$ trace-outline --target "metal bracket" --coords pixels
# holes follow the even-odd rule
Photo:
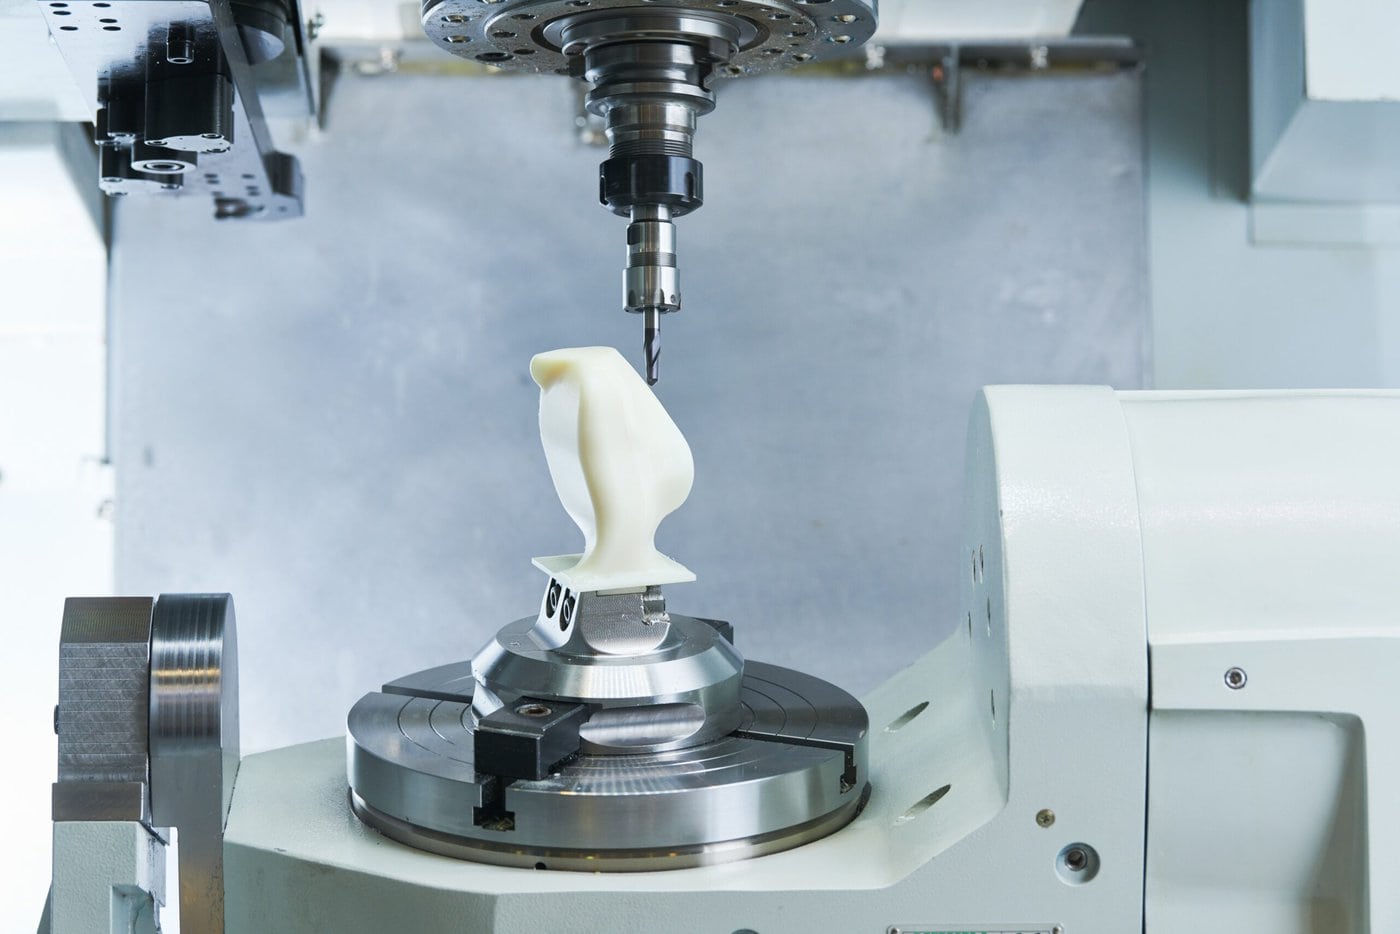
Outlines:
[[[273,60],[284,54],[299,57],[302,44],[296,0],[60,0],[38,0],[54,39],[92,110],[100,153],[99,185],[108,195],[121,196],[136,192],[170,195],[200,194],[213,198],[216,218],[288,218],[302,214],[302,179],[296,158],[274,149],[263,115],[252,63]]]
[[[580,747],[580,728],[593,711],[586,705],[531,698],[524,698],[514,704],[503,707],[479,720],[474,736],[474,760],[479,770],[508,779],[541,780],[566,761],[578,755]]]
[[[134,598],[74,598],[66,602],[60,646],[60,704],[54,715],[59,747],[58,780],[53,787],[53,820],[66,825],[144,825],[161,860],[169,834],[159,828],[175,828],[179,833],[181,929],[189,934],[223,934],[223,833],[239,761],[235,617],[231,597],[225,593]]]

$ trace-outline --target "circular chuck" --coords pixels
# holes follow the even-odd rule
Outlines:
[[[538,615],[505,626],[474,659],[407,676],[363,697],[348,715],[347,771],[354,810],[361,819],[395,840],[438,853],[506,865],[596,871],[671,869],[744,858],[789,848],[835,831],[855,816],[867,794],[867,715],[857,699],[819,679],[740,658],[727,623],[668,614],[658,587],[623,593],[573,592],[551,579]]]
[[[667,870],[743,859],[788,849],[833,833],[854,818],[867,797],[867,715],[857,699],[821,680],[775,666],[749,662],[743,678],[740,720],[733,731],[705,744],[672,751],[635,755],[580,755],[535,780],[508,780],[492,774],[481,760],[471,696],[457,693],[471,678],[465,662],[412,676],[361,699],[349,713],[347,749],[352,808],[361,820],[398,842],[440,854],[508,866],[593,872]],[[559,712],[541,703],[527,712],[544,722]]]

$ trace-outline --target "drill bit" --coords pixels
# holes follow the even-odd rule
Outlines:
[[[643,345],[645,362],[645,375],[648,385],[655,386],[659,379],[660,335],[660,309],[650,305],[644,311],[644,341]]]

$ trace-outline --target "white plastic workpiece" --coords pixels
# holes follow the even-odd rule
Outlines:
[[[541,439],[551,476],[561,503],[585,536],[582,554],[535,558],[534,564],[574,592],[629,590],[695,580],[695,573],[655,549],[654,537],[661,520],[685,502],[693,485],[693,458],[685,438],[652,391],[616,349],[609,347],[564,348],[534,356],[530,373],[541,389],[539,417]]]

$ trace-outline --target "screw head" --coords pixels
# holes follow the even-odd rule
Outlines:
[[[1230,668],[1225,672],[1224,679],[1225,685],[1232,690],[1240,690],[1246,686],[1248,678],[1247,673],[1241,667],[1235,666]]]
[[[1056,818],[1054,811],[1048,808],[1039,810],[1035,817],[1035,821],[1038,826],[1042,828],[1048,828],[1054,825]]]

